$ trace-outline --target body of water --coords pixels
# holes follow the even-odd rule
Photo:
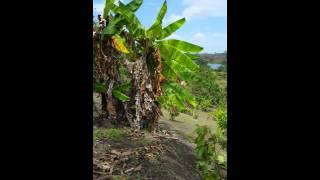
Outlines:
[[[213,69],[217,69],[221,67],[222,66],[224,65],[221,64],[209,64],[207,65]]]

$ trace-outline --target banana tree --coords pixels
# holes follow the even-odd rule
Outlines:
[[[176,107],[178,111],[179,110],[187,110],[196,106],[196,102],[194,97],[183,88],[183,83],[188,82],[194,73],[196,73],[199,69],[198,65],[193,61],[198,57],[190,53],[199,53],[203,48],[199,46],[183,41],[174,39],[165,39],[173,33],[179,29],[185,22],[185,18],[180,19],[163,28],[162,25],[162,21],[164,17],[167,10],[167,3],[165,0],[156,19],[153,24],[147,31],[147,36],[153,43],[154,48],[158,51],[161,58],[160,64],[157,66],[155,75],[156,77],[156,85],[157,95],[162,95],[162,92],[164,92],[165,97],[170,97],[168,100],[172,102],[172,106]]]
[[[119,2],[119,6],[114,4],[110,5],[110,9],[117,15],[119,19],[125,19],[127,32],[127,36],[134,39],[127,38],[124,43],[128,50],[127,60],[127,64],[132,76],[132,100],[135,106],[135,113],[132,115],[136,130],[146,126],[151,131],[155,130],[161,113],[159,104],[156,99],[163,94],[162,88],[170,89],[170,93],[176,97],[178,103],[188,106],[195,106],[194,98],[182,89],[179,84],[181,80],[186,81],[190,78],[192,73],[197,71],[198,67],[193,61],[196,56],[189,53],[198,53],[203,49],[196,45],[184,41],[172,39],[165,39],[181,27],[185,23],[185,19],[183,18],[163,28],[162,21],[167,10],[167,3],[165,0],[162,6],[155,21],[151,27],[147,29],[142,26],[139,20],[128,6]]]
[[[108,119],[117,123],[121,122],[125,122],[126,119],[125,106],[124,102],[130,99],[125,93],[130,89],[127,82],[125,85],[120,75],[121,63],[121,59],[123,59],[124,54],[129,53],[123,44],[123,38],[119,35],[125,24],[124,19],[119,17],[119,15],[114,16],[110,13],[110,9],[114,2],[114,0],[106,0],[104,9],[103,18],[108,20],[107,21],[106,27],[100,28],[94,28],[93,37],[93,47],[94,81],[94,91],[100,93],[101,97],[101,105],[103,111],[106,112],[107,118]],[[137,8],[137,3],[132,3],[127,6],[132,9]]]

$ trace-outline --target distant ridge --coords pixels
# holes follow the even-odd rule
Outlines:
[[[226,64],[227,62],[227,53],[225,52],[223,53],[217,53],[213,54],[205,53],[198,54],[198,56],[199,56],[201,60],[206,61],[208,63],[213,63]]]

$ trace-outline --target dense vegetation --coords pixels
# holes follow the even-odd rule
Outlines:
[[[146,129],[153,133],[159,130],[158,125],[162,108],[169,110],[171,121],[181,113],[193,113],[197,109],[211,113],[218,126],[215,133],[211,133],[210,128],[203,126],[196,129],[198,136],[195,142],[197,146],[196,151],[199,168],[203,173],[204,179],[221,179],[226,178],[226,165],[226,154],[220,155],[216,147],[221,148],[224,153],[226,149],[226,127],[227,123],[226,104],[227,95],[225,81],[219,81],[226,78],[226,66],[214,71],[207,65],[208,61],[203,61],[196,53],[202,52],[202,47],[180,40],[167,38],[185,23],[184,17],[164,27],[161,24],[167,10],[167,1],[164,2],[154,22],[151,27],[145,28],[140,22],[135,13],[142,4],[143,0],[134,0],[127,4],[120,2],[116,5],[114,0],[106,0],[103,15],[93,22],[93,56],[94,74],[93,91],[100,94],[101,102],[101,108],[105,121],[123,127],[128,125],[134,133],[139,134],[141,130]],[[119,139],[123,134],[116,129],[98,129],[94,135],[95,139]]]
[[[184,41],[172,39],[164,39],[180,28],[185,22],[185,17],[163,28],[162,23],[163,18],[167,10],[167,5],[166,0],[163,4],[156,19],[151,27],[147,29],[143,27],[134,13],[142,4],[142,0],[135,0],[126,5],[120,2],[118,6],[114,4],[114,0],[107,0],[105,6],[103,17],[107,25],[98,26],[94,26],[94,79],[94,91],[101,93],[102,108],[106,113],[107,119],[116,123],[129,124],[131,128],[138,132],[140,129],[147,128],[152,132],[157,129],[158,120],[161,113],[160,105],[161,97],[171,97],[175,104],[181,107],[185,106],[194,107],[195,103],[194,99],[181,87],[180,82],[189,80],[192,73],[197,72],[199,68],[192,60],[196,57],[189,53],[201,52],[202,48],[198,46]],[[126,69],[128,73],[125,74],[121,73],[120,69]]]

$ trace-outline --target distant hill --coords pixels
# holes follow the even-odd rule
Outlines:
[[[213,54],[201,53],[203,54],[198,54],[200,57],[200,59],[206,61],[208,63],[213,63],[226,64],[227,62],[227,53],[217,53]]]

